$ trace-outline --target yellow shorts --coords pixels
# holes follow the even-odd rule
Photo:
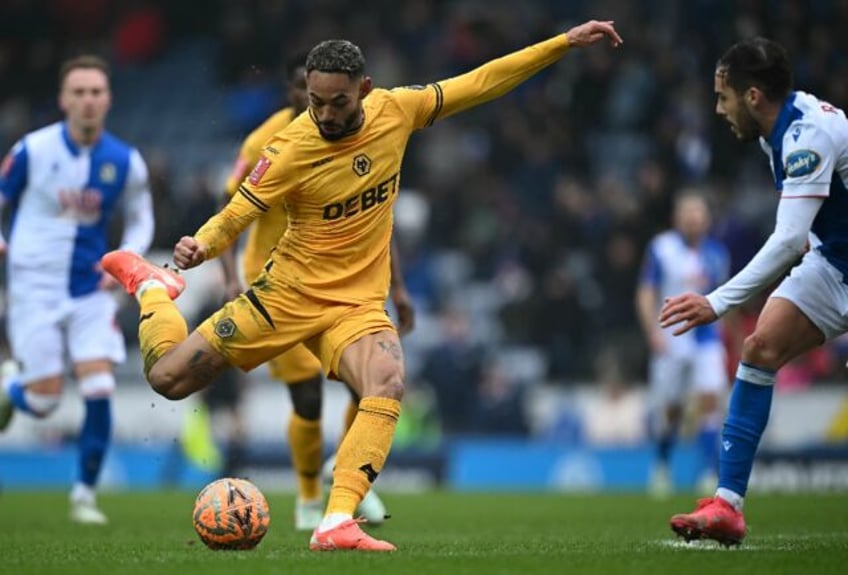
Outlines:
[[[345,348],[367,334],[396,329],[381,303],[356,304],[321,302],[276,283],[263,273],[244,294],[226,304],[197,328],[198,333],[233,366],[248,371],[276,357],[302,343],[316,356],[328,377],[337,378],[338,365]]]
[[[297,383],[312,379],[321,375],[322,369],[321,361],[303,344],[298,344],[280,355],[268,361],[269,372],[274,379],[282,381],[288,384]]]
[[[289,384],[298,383],[321,376],[322,366],[317,357],[303,344],[298,344],[280,355],[275,357],[268,362],[269,374],[275,379]],[[267,240],[267,225],[262,226],[264,219],[268,219],[268,214],[263,214],[257,222],[252,226],[245,249],[242,255],[242,270],[245,278],[251,283],[263,273],[268,260],[268,256],[276,242]],[[284,229],[287,223],[287,217],[281,224],[275,216],[272,223],[276,224],[276,230]]]

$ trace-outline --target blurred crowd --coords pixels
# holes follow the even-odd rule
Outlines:
[[[644,246],[653,234],[668,227],[672,198],[682,188],[696,186],[708,191],[713,201],[715,234],[729,246],[734,271],[746,263],[771,229],[777,198],[765,158],[756,146],[739,143],[714,113],[713,68],[722,51],[739,38],[762,33],[783,43],[792,57],[797,87],[848,108],[848,0],[579,0],[575,1],[443,0],[227,0],[198,3],[185,0],[5,0],[0,7],[0,144],[5,150],[24,132],[55,119],[56,70],[61,59],[83,49],[108,55],[117,73],[150,69],[178,54],[187,39],[202,38],[210,48],[198,66],[211,66],[224,101],[220,147],[225,152],[283,102],[282,67],[288,56],[328,37],[345,37],[362,46],[377,86],[421,84],[461,73],[488,60],[547,37],[589,17],[613,19],[626,42],[620,50],[603,47],[572,54],[504,98],[455,117],[413,138],[405,160],[403,184],[411,200],[398,204],[398,230],[407,283],[427,321],[411,342],[411,372],[423,386],[429,385],[446,425],[472,425],[464,414],[474,412],[474,428],[525,432],[520,395],[522,372],[493,359],[506,349],[537,349],[544,367],[525,371],[544,380],[565,384],[602,378],[613,361],[625,381],[644,381],[646,353],[634,311],[634,293]],[[180,235],[192,232],[214,209],[221,187],[218,165],[200,173],[180,174],[181,158],[163,154],[155,137],[138,143],[132,132],[118,135],[139,144],[150,165],[159,215],[156,247],[167,250]],[[786,370],[795,386],[843,375],[844,345],[838,342]],[[735,325],[749,326],[758,306],[756,301]],[[731,351],[742,341],[738,332],[726,336]]]

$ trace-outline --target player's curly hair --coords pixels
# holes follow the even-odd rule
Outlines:
[[[787,53],[780,44],[762,37],[756,37],[738,42],[728,49],[718,61],[716,67],[716,74],[723,76],[725,82],[736,92],[741,94],[751,87],[757,87],[771,101],[783,101],[792,89],[793,81],[791,67]]]
[[[333,39],[323,41],[311,49],[306,59],[306,70],[307,74],[313,71],[328,73],[341,73],[346,74],[351,78],[361,77],[364,73],[365,67],[365,58],[359,47],[347,40]]]

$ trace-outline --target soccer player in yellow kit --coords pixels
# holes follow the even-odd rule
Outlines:
[[[298,496],[295,508],[295,529],[312,531],[322,520],[324,506],[321,494],[322,441],[321,420],[323,375],[321,361],[303,344],[298,344],[268,362],[270,376],[288,385],[293,409],[288,428],[288,437],[293,467],[297,475]],[[290,105],[276,112],[245,138],[226,184],[227,200],[235,195],[241,182],[259,160],[265,142],[292,122],[308,105],[305,77],[306,53],[293,56],[286,65],[287,98]],[[288,216],[284,205],[278,205],[258,216],[249,230],[242,257],[242,270],[245,281],[251,283],[261,274],[270,254],[287,228]],[[398,314],[398,331],[402,335],[411,330],[414,322],[414,310],[402,280],[399,258],[392,250],[391,296]],[[243,290],[236,268],[235,245],[220,256],[224,273],[228,299],[236,298]],[[372,523],[382,522],[386,513],[385,506],[373,490],[369,490],[357,510],[357,514],[365,517]],[[345,415],[344,432],[350,427],[358,409],[358,398],[352,398]]]
[[[169,399],[181,399],[208,385],[227,365],[249,370],[301,342],[317,355],[328,373],[341,379],[361,396],[358,414],[338,450],[334,478],[324,518],[310,539],[310,550],[394,551],[396,546],[366,534],[352,514],[382,468],[390,448],[403,394],[404,368],[399,336],[382,308],[389,288],[389,248],[392,226],[392,205],[398,192],[401,162],[408,138],[415,131],[461,111],[497,98],[559,59],[569,50],[608,38],[615,47],[622,42],[611,22],[590,21],[552,38],[487,63],[463,75],[419,87],[372,89],[371,79],[364,74],[364,56],[356,46],[345,40],[324,41],[311,50],[306,62],[309,109],[266,144],[261,157],[231,202],[192,237],[183,237],[175,247],[174,260],[178,267],[188,269],[222,253],[255,217],[284,202],[289,214],[289,226],[264,270],[248,291],[226,305],[190,334],[173,300],[185,286],[181,277],[128,252],[111,252],[102,259],[103,266],[140,302],[139,334],[146,376],[152,388]]]

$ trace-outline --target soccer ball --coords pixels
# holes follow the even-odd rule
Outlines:
[[[269,507],[264,496],[258,488],[248,480],[235,478],[222,478],[209,484],[201,490],[196,499],[193,515],[194,528],[205,545],[214,550],[242,550],[254,548],[262,539],[268,530],[270,519]]]

